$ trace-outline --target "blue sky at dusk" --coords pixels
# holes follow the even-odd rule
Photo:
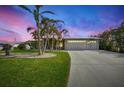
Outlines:
[[[123,9],[124,11],[124,6],[86,6],[82,5],[82,6],[77,5],[73,6],[68,6],[64,5],[62,6],[58,5],[58,6],[51,5],[49,6],[43,6],[45,7],[41,8],[41,11],[46,10],[54,11],[55,15],[43,15],[45,16],[56,19],[59,19],[65,21],[65,25],[64,28],[66,28],[69,32],[69,37],[76,38],[88,37],[91,35],[95,35],[108,29],[111,28],[119,26],[119,25],[123,20],[124,22],[124,14]],[[26,32],[27,27],[31,26],[35,26],[35,22],[32,15],[26,11],[22,9],[17,6],[0,6],[0,40],[2,41],[7,40],[14,41],[16,37],[17,42],[18,41],[23,41],[31,39],[31,38],[30,34]],[[33,9],[33,6],[27,6],[31,9]]]

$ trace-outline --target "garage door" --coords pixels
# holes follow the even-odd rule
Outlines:
[[[81,50],[82,49],[86,49],[86,44],[76,43],[66,43],[66,44],[65,48],[69,50],[73,50],[76,49]]]
[[[72,41],[74,42],[70,41],[67,41],[65,44],[65,49],[68,50],[86,50],[84,49],[88,50],[87,49],[89,50],[98,49],[97,42],[95,41],[86,41],[82,40],[84,41],[74,41],[76,42]]]

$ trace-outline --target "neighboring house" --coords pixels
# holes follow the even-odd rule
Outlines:
[[[3,48],[3,45],[1,43],[0,45],[0,50],[4,49]]]
[[[18,47],[19,46],[18,42],[17,44],[13,44],[11,48],[13,51],[13,49]]]
[[[13,49],[18,47],[20,43],[21,45],[22,42],[15,43],[11,43],[5,42],[0,41],[0,50],[2,50],[5,44],[7,44],[11,45],[11,50],[13,50]]]

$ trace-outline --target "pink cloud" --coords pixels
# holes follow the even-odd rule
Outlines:
[[[27,28],[28,27],[33,25],[31,21],[30,23],[30,20],[26,18],[24,14],[19,13],[15,11],[11,11],[6,9],[1,8],[3,9],[0,9],[0,25],[4,28],[9,29],[7,30],[11,30],[18,33],[20,36],[22,41],[26,41],[32,39],[30,34],[26,32],[28,31],[26,30]]]
[[[8,37],[0,37],[0,42],[7,42],[12,43],[16,42],[14,38]]]
[[[26,27],[27,25],[31,25],[31,21],[30,23],[29,20],[25,19],[25,17],[21,15],[11,11],[6,11],[8,10],[4,11],[6,10],[0,10],[1,14],[0,12],[0,21],[1,19],[3,23],[7,24],[11,27],[18,29],[19,28]]]
[[[14,32],[3,29],[0,29],[0,34],[1,32],[0,37],[0,42],[21,42],[22,40],[22,39],[19,34]]]

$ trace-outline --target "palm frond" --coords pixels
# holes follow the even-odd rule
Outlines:
[[[18,5],[18,6],[27,11],[31,13],[33,13],[31,9],[30,9],[24,5]]]
[[[36,9],[38,9],[44,6],[42,5],[35,5]]]
[[[61,23],[65,24],[66,23],[62,20],[55,20],[56,23]]]
[[[60,33],[64,33],[64,34],[68,33],[68,30],[67,29],[63,29]]]
[[[27,30],[27,32],[31,32],[29,31],[34,30],[36,29],[33,27],[28,27]]]
[[[50,11],[45,11],[41,12],[41,15],[44,14],[47,14],[45,13],[50,14],[56,14],[54,12]]]

